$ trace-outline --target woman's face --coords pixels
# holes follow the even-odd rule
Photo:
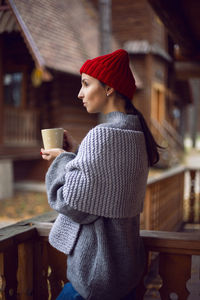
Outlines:
[[[105,114],[108,103],[108,98],[106,94],[106,88],[102,86],[100,82],[97,79],[90,76],[84,73],[82,75],[81,83],[82,81],[82,86],[79,92],[78,97],[78,98],[82,100],[83,104],[86,108],[88,113],[97,113],[101,112]]]

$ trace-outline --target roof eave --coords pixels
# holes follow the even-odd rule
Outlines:
[[[36,68],[41,70],[42,72],[42,78],[44,81],[48,81],[52,80],[52,76],[46,68],[45,63],[45,62],[38,49],[29,31],[20,14],[13,0],[6,0],[15,18],[20,30],[21,34],[28,49],[32,57],[34,62],[35,62],[35,66]]]

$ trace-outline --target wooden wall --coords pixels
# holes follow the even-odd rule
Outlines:
[[[75,138],[80,142],[89,130],[97,124],[98,118],[96,114],[88,114],[86,110],[82,105],[82,101],[78,99],[78,93],[81,86],[81,81],[80,76],[75,76],[67,74],[55,73],[51,88],[49,94],[50,99],[49,104],[49,117],[48,122],[51,127],[62,127],[70,131]]]
[[[33,87],[29,78],[27,98],[28,100],[28,106],[31,110],[33,106],[38,108],[40,112],[40,128],[42,129],[46,128],[59,127],[69,130],[75,139],[80,143],[89,130],[97,124],[98,119],[96,114],[88,114],[81,102],[77,97],[80,86],[80,77],[56,72],[52,72],[53,76],[53,81],[48,83],[43,83],[40,87],[36,88]],[[44,181],[46,171],[47,171],[49,164],[48,162],[44,162],[40,157],[39,159],[25,160],[21,159],[14,162],[14,176],[15,180],[29,180]],[[40,144],[38,147],[38,155],[42,146],[42,141],[40,137]]]
[[[123,48],[126,42],[133,41],[146,41],[151,45],[155,45],[168,52],[168,43],[166,31],[163,25],[154,12],[147,0],[135,1],[129,0],[125,1],[117,0],[112,0],[112,31],[114,36]],[[138,109],[142,112],[149,125],[150,125],[151,108],[152,86],[154,82],[159,82],[166,86],[167,82],[166,71],[167,73],[167,65],[164,60],[150,53],[142,54],[136,53],[138,54],[130,54],[130,58],[133,65],[134,69],[142,83],[142,88],[138,89],[134,97],[133,102]],[[91,1],[98,10],[98,0],[91,0]]]
[[[124,1],[118,0],[112,0],[112,31],[114,36],[119,42],[123,46],[124,43],[131,40],[146,40],[152,43],[156,43],[157,45],[167,47],[166,39],[165,34],[165,30],[163,25],[154,12],[147,0],[142,0],[138,1],[128,0]],[[94,5],[98,10],[98,0],[90,0]]]
[[[53,78],[52,82],[44,83],[39,87],[33,87],[30,78],[28,78],[27,99],[27,108],[37,107],[40,112],[40,129],[56,127],[62,127],[70,131],[74,138],[80,143],[89,130],[97,124],[97,114],[88,114],[82,104],[82,103],[77,97],[80,86],[80,77],[62,73],[52,72]],[[30,180],[43,181],[49,164],[45,162],[39,157],[38,159],[20,160],[14,161],[14,176],[15,180]],[[40,133],[39,131],[40,143],[38,146],[38,154],[39,156],[40,148],[43,146]]]
[[[8,72],[23,70],[25,75],[25,83],[23,87],[23,97],[22,106],[18,109],[25,109],[29,111],[32,109],[37,109],[40,115],[38,127],[38,147],[27,146],[25,147],[18,146],[14,147],[9,147],[4,145],[0,145],[0,158],[12,158],[14,167],[14,180],[44,180],[45,173],[48,167],[47,163],[43,162],[40,156],[40,150],[42,143],[40,129],[45,128],[58,127],[62,127],[69,130],[77,141],[80,142],[89,130],[97,124],[98,119],[97,115],[91,115],[87,113],[81,102],[77,97],[81,83],[79,74],[73,75],[62,73],[57,71],[49,70],[53,77],[52,82],[44,82],[38,87],[34,87],[32,83],[31,76],[34,67],[34,63],[20,33],[0,34],[1,42],[1,51],[0,60],[1,72],[0,77],[1,81],[0,86],[2,86],[3,78],[3,73]],[[0,101],[1,113],[3,113],[4,104],[2,92],[2,87]],[[0,124],[1,131],[4,124]],[[3,116],[1,116],[1,121],[3,120]]]

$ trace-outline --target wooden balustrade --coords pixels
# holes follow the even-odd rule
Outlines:
[[[149,231],[141,231],[141,235],[143,239],[147,255],[147,263],[145,272],[138,288],[138,295],[137,299],[150,299],[154,298],[161,299],[183,300],[190,299],[196,300],[200,299],[200,234],[191,233],[175,232]]]
[[[137,299],[152,299],[153,295],[159,299],[178,299],[183,300],[188,299],[199,299],[200,289],[200,234],[196,233],[168,232],[179,228],[184,216],[183,212],[184,184],[187,186],[188,194],[187,201],[189,209],[187,215],[189,221],[193,222],[200,211],[196,209],[199,204],[199,184],[200,170],[190,170],[183,167],[178,167],[156,178],[149,179],[144,207],[144,211],[141,218],[141,227],[146,230],[141,230],[141,235],[143,239],[146,251],[147,260],[145,273],[137,290]],[[66,256],[50,246],[48,242],[48,234],[57,213],[51,212],[41,216],[25,221],[20,222],[14,225],[0,229],[0,299],[3,300],[17,299],[22,300],[36,300],[40,299],[49,300],[54,300],[58,294],[66,280]],[[187,175],[186,182],[184,177],[185,171]]]
[[[49,245],[48,240],[49,231],[55,218],[55,213],[48,213],[41,217],[18,223],[0,230],[0,299],[5,300],[15,299],[24,300],[36,300],[40,299],[49,300],[54,300],[62,288],[66,280],[66,256]],[[137,299],[149,299],[157,294],[157,299],[178,299],[182,300],[189,299],[199,299],[200,287],[200,235],[192,233],[177,233],[145,230],[141,232],[147,256],[146,267],[144,274],[137,289]]]
[[[3,144],[9,146],[34,146],[38,144],[39,122],[39,113],[38,111],[33,109],[27,110],[21,110],[14,108],[5,108],[4,113],[4,127],[3,140]]]
[[[157,178],[149,178],[147,187],[143,213],[141,215],[141,229],[154,230],[159,230],[174,231],[180,228],[183,221],[183,212],[184,184],[184,180],[185,168],[181,166],[173,169],[164,173]]]

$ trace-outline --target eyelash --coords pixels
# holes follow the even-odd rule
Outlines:
[[[83,85],[87,87],[88,85],[88,83],[87,82],[83,82]]]

